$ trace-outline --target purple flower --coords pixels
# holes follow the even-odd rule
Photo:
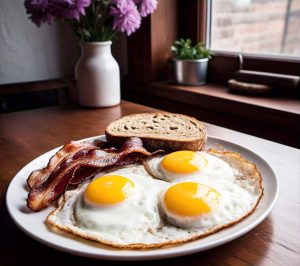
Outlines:
[[[91,0],[49,0],[53,3],[52,4],[51,10],[55,17],[59,19],[75,19],[79,21],[81,15],[85,15],[85,8],[89,6],[91,4]]]
[[[134,2],[138,5],[138,9],[142,17],[145,17],[153,12],[157,7],[157,0],[134,0]]]
[[[46,22],[50,24],[56,20],[76,20],[79,22],[71,24],[78,35],[78,36],[86,41],[102,40],[111,39],[117,31],[125,32],[129,36],[140,27],[142,18],[153,12],[157,7],[157,0],[24,0],[24,4],[29,18],[38,26]],[[96,31],[97,28],[102,30]],[[85,19],[81,19],[84,15]],[[88,14],[86,17],[86,10]]]
[[[119,30],[122,32],[126,32],[128,36],[132,34],[134,32],[140,27],[141,21],[141,17],[138,11],[136,6],[132,0],[113,0],[113,6],[111,6],[110,11],[110,15],[114,16],[113,23],[113,30]]]
[[[56,19],[75,19],[79,21],[81,15],[85,15],[85,8],[91,4],[91,0],[25,0],[24,4],[28,14],[30,14],[30,19],[38,26],[45,22],[52,23]]]
[[[26,0],[24,3],[26,9],[26,13],[31,15],[29,17],[39,28],[42,23],[46,22],[49,24],[51,24],[53,22],[54,18],[50,12],[50,8],[49,7],[50,5],[48,0]]]

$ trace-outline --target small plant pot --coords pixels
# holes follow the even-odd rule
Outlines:
[[[173,59],[174,63],[175,77],[176,81],[178,84],[189,85],[202,85],[206,83],[207,70],[208,66],[208,58],[203,58],[205,59],[185,60],[177,59]]]

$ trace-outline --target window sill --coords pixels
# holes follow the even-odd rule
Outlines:
[[[207,84],[203,86],[182,86],[168,82],[156,82],[146,85],[126,84],[124,90],[124,98],[133,101],[168,111],[185,113],[196,117],[203,121],[234,129],[239,131],[296,147],[300,147],[300,100],[279,96],[275,96],[253,97],[227,93],[227,87],[221,85]]]

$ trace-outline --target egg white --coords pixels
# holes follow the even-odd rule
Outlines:
[[[206,166],[202,167],[197,171],[190,173],[177,173],[171,172],[163,168],[161,163],[164,157],[165,156],[158,156],[145,161],[144,164],[149,173],[156,178],[167,181],[172,181],[184,178],[194,178],[202,177],[222,179],[227,179],[233,181],[238,173],[238,171],[231,167],[228,163],[205,151],[197,152],[196,153],[205,158],[207,162]]]
[[[205,176],[195,178],[187,178],[175,181],[170,183],[169,187],[182,182],[195,182],[215,189],[219,194],[218,204],[217,208],[208,213],[194,217],[185,217],[177,215],[169,211],[164,204],[163,199],[165,192],[161,195],[159,204],[161,212],[169,224],[183,228],[190,229],[210,229],[220,225],[226,224],[239,218],[245,213],[249,212],[254,205],[256,197],[250,192],[240,187],[237,183],[224,179],[209,178]]]
[[[99,232],[104,232],[112,234],[116,234],[116,229],[126,232],[128,230],[151,230],[160,226],[160,221],[157,207],[158,193],[167,185],[163,182],[152,178],[146,174],[142,166],[137,166],[134,168],[125,168],[109,173],[113,175],[119,175],[129,178],[134,184],[134,193],[121,202],[110,206],[100,206],[88,204],[83,200],[83,193],[87,185],[84,186],[80,191],[74,206],[74,218],[77,224],[82,228]],[[145,189],[147,189],[153,193],[144,193]]]
[[[262,195],[261,177],[255,165],[247,161],[241,156],[236,153],[215,151],[210,154],[205,154],[209,160],[208,164],[219,166],[223,169],[224,164],[233,169],[224,174],[223,170],[219,170],[212,176],[208,173],[190,177],[182,176],[176,178],[172,181],[158,180],[149,175],[143,165],[130,165],[111,172],[109,174],[122,175],[130,179],[134,182],[136,189],[135,195],[116,206],[106,210],[100,214],[100,209],[82,204],[82,194],[87,184],[81,186],[74,190],[66,192],[60,199],[58,208],[47,216],[47,224],[78,236],[116,247],[125,248],[152,248],[177,243],[182,243],[208,235],[237,222],[249,215],[256,207]],[[167,188],[171,185],[184,181],[194,181],[213,188],[220,193],[219,207],[211,213],[201,217],[197,221],[170,214],[164,207],[161,200]],[[210,159],[214,157],[219,160]],[[222,160],[225,164],[218,162]]]
[[[123,176],[131,180],[134,184],[134,191],[132,195],[127,198],[122,202],[109,206],[98,206],[94,204],[88,204],[84,199],[84,192],[88,185],[87,183],[76,189],[65,194],[66,201],[62,210],[57,218],[64,224],[72,227],[73,226],[82,234],[92,235],[115,242],[124,243],[129,239],[134,242],[138,240],[138,236],[146,235],[148,232],[156,230],[161,226],[161,220],[158,208],[158,203],[159,195],[163,189],[167,186],[166,182],[160,180],[154,179],[147,173],[142,165],[136,165],[129,167],[125,167],[109,173],[111,175],[118,175]],[[108,173],[103,173],[103,175]]]

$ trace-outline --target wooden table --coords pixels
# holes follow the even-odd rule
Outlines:
[[[90,109],[54,107],[0,115],[0,181],[1,204],[0,221],[0,265],[125,265],[150,264],[150,262],[108,262],[74,256],[46,247],[27,236],[16,227],[8,215],[5,203],[5,192],[10,181],[17,172],[26,164],[39,155],[53,148],[64,144],[72,140],[103,134],[106,125],[117,118],[132,113],[152,111],[155,109],[127,102],[122,102],[121,106],[103,109]],[[278,201],[268,218],[253,230],[240,238],[224,245],[205,252],[177,258],[154,262],[158,265],[204,265],[208,264],[215,265],[300,265],[300,150],[209,124],[206,124],[209,134],[218,137],[234,142],[252,150],[266,159],[273,167],[277,173],[280,183],[280,192]]]

